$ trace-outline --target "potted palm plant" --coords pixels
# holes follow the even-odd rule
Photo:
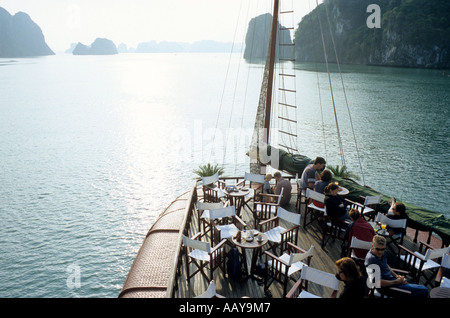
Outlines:
[[[225,169],[221,167],[220,168],[218,164],[213,165],[209,163],[204,165],[200,165],[198,168],[193,170],[193,173],[197,175],[199,179],[203,177],[211,176],[217,173],[218,173],[219,176],[223,174]],[[212,185],[211,183],[210,187],[214,187],[213,183]]]
[[[338,177],[343,178],[351,178],[356,180],[360,180],[360,177],[357,175],[347,170],[347,167],[344,165],[341,167],[338,165],[334,166],[328,166],[327,168],[332,171],[333,174]]]

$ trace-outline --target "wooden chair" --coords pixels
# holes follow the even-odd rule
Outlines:
[[[364,264],[365,258],[357,256],[355,253],[355,250],[361,252],[362,250],[363,254],[367,254],[367,252],[371,250],[372,245],[372,241],[364,241],[357,238],[353,236],[351,239],[351,242],[349,247],[347,251],[347,257],[349,257],[353,258],[358,265],[362,268],[364,268]],[[357,253],[360,254],[362,253]]]
[[[364,206],[363,204],[349,200],[350,199],[345,198],[346,206],[347,206],[349,210],[354,209],[355,209],[359,212],[361,217],[363,216],[363,212],[365,207]]]
[[[259,194],[260,200],[261,201],[271,203],[275,203],[279,205],[281,201],[282,195],[283,197],[284,188],[282,188],[279,195],[275,194],[269,194],[261,193]]]
[[[251,206],[250,208],[249,203],[251,201],[255,201],[255,197],[259,195],[262,191],[263,186],[265,181],[265,176],[260,174],[252,174],[245,172],[244,179],[243,181],[239,182],[236,186],[246,187],[247,182],[249,183],[248,186],[249,194],[244,197],[244,201],[243,204],[246,205],[251,211]]]
[[[413,252],[402,245],[398,245],[399,249],[398,252],[397,259],[403,263],[403,268],[409,271],[410,275],[412,276],[416,283],[419,283],[420,277],[424,275],[425,281],[424,285],[432,285],[432,281],[435,277],[440,267],[439,259],[450,252],[450,247],[438,249],[434,249],[429,245],[421,241],[419,244],[419,251]]]
[[[364,208],[361,215],[367,220],[369,221],[373,221],[375,217],[375,216],[378,212],[379,204],[380,206],[382,195],[377,195],[379,196],[369,196],[363,197],[365,196],[360,196],[360,204],[361,202]]]
[[[380,272],[379,267],[373,264],[366,267],[366,272],[368,276],[367,281],[368,286],[369,290],[368,298],[391,298],[409,296],[412,292],[394,287],[381,287],[381,276]],[[395,272],[400,274],[407,275],[408,273],[407,271],[403,271],[398,269],[390,269]]]
[[[197,206],[198,226],[198,232],[202,231],[202,226],[203,228],[203,235],[205,235],[209,232],[211,231],[210,224],[210,210],[212,209],[216,209],[224,207],[224,206],[223,202],[197,202]]]
[[[254,227],[257,228],[258,224],[261,222],[269,219],[276,215],[279,207],[279,205],[275,203],[261,202],[256,202],[258,201],[254,202],[254,207],[252,211],[254,222]]]
[[[202,177],[202,186],[204,197],[204,202],[221,202],[222,198],[224,198],[226,194],[222,191],[226,188],[226,183],[220,180],[219,181],[219,177],[218,173],[217,173],[212,176],[204,177]]]
[[[306,207],[304,217],[303,227],[306,228],[306,226],[310,224],[314,221],[319,219],[319,218],[324,216],[325,212],[325,207],[319,207],[314,204],[313,200],[322,203],[324,203],[325,195],[312,190],[308,188],[306,190],[306,199],[309,201]],[[309,214],[310,218],[309,222],[306,220]]]
[[[346,242],[345,234],[348,226],[351,222],[343,220],[324,215],[325,223],[324,221],[323,230],[322,244],[321,246],[323,250],[331,237],[334,242],[336,239],[341,241],[344,246]]]
[[[275,252],[276,247],[280,247],[280,253],[281,255],[285,249],[286,251],[288,242],[289,242],[295,245],[298,237],[298,232],[300,225],[300,214],[294,213],[288,211],[283,208],[279,207],[276,216],[270,219],[263,221],[259,223],[259,231],[265,233],[268,237],[270,248]],[[287,229],[280,225],[280,219],[293,225],[288,229]]]
[[[296,178],[295,178],[297,186],[297,194],[296,207],[299,214],[301,213],[301,209],[302,205],[304,205],[306,210],[306,201],[307,203],[306,194],[306,188],[303,188],[301,184],[301,180],[298,178],[298,174],[296,174]]]
[[[182,236],[182,240],[184,251],[187,276],[188,283],[195,274],[200,273],[210,282],[213,278],[213,272],[218,268],[220,268],[226,276],[225,261],[225,256],[226,252],[225,249],[226,239],[222,240],[219,244],[212,248],[210,243],[200,241],[201,233],[198,233],[191,238],[184,235]],[[196,266],[196,270],[191,275],[190,268],[191,263]],[[204,271],[208,266],[209,268],[208,274]]]
[[[253,207],[252,212],[255,225],[256,228],[260,222],[271,218],[277,214],[277,213],[284,190],[285,189],[281,189],[280,195],[268,194],[259,194],[264,199],[260,201],[255,201]]]
[[[304,266],[309,266],[313,255],[314,248],[313,244],[308,251],[305,250],[291,243],[288,243],[287,253],[283,253],[280,257],[276,256],[268,251],[265,251],[266,257],[266,265],[267,273],[264,282],[264,291],[266,292],[272,283],[276,281],[283,285],[283,297],[285,297],[287,292],[287,286],[290,279],[293,279],[293,274],[301,271]]]
[[[323,287],[323,291],[331,289],[331,294],[329,298],[336,298],[338,290],[339,282],[334,274],[328,273],[314,268],[309,266],[304,266],[301,272],[301,277],[299,281],[297,281],[288,293],[286,297],[289,298],[325,298],[323,292],[320,296],[315,293],[314,294],[307,291],[309,282]]]
[[[224,239],[233,247],[235,247],[227,240],[236,235],[239,230],[243,231],[246,227],[246,223],[240,218],[236,214],[236,206],[229,206],[227,207],[211,210],[210,211],[210,218],[212,223],[210,225],[213,230],[213,245],[220,242]]]
[[[450,277],[450,254],[445,254],[442,259],[442,261],[435,280],[436,285],[438,285],[442,286],[444,281],[446,282],[445,287],[450,288],[450,281],[448,277]]]
[[[399,244],[403,244],[403,241],[405,234],[406,236],[407,219],[396,219],[398,220],[388,218],[387,216],[379,212],[378,213],[376,219],[376,223],[386,224],[388,229],[401,229],[401,232],[397,234],[392,234],[390,233],[387,237],[386,235],[387,240],[387,244],[391,249],[394,253],[395,253],[391,246],[391,244],[398,246]]]
[[[195,297],[196,298],[225,298],[225,297],[219,294],[217,294],[214,280],[212,280],[209,285],[206,291],[202,294]]]

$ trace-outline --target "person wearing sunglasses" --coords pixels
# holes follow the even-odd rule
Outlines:
[[[386,287],[394,287],[412,292],[407,297],[424,298],[428,297],[428,288],[422,285],[408,283],[406,277],[399,275],[392,271],[387,262],[387,258],[385,254],[386,246],[386,239],[382,236],[376,235],[373,237],[371,250],[367,254],[365,260],[365,265],[366,267],[373,264],[378,266],[380,271],[380,284],[381,288]],[[399,293],[394,296],[406,296],[402,293]]]

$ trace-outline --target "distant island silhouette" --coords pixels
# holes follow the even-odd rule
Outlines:
[[[23,12],[18,12],[13,16],[6,10],[0,7],[0,57],[7,58],[42,56],[53,55],[55,54],[46,43],[41,28],[31,19],[29,15]]]
[[[116,45],[111,40],[103,38],[97,38],[89,47],[79,42],[76,46],[72,52],[73,55],[112,55],[119,54]]]

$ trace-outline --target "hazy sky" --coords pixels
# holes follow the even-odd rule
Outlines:
[[[243,42],[243,35],[250,19],[262,13],[271,12],[272,0],[125,0],[0,0],[0,6],[13,15],[19,11],[25,12],[41,27],[48,45],[55,51],[63,51],[69,48],[70,43],[81,42],[89,46],[98,36],[110,39],[117,45],[123,42],[130,47],[135,47],[139,43],[153,40],[164,41],[194,42],[200,40],[213,40],[229,42]],[[303,15],[316,6],[316,0],[286,0],[287,9],[295,2],[296,26]]]

